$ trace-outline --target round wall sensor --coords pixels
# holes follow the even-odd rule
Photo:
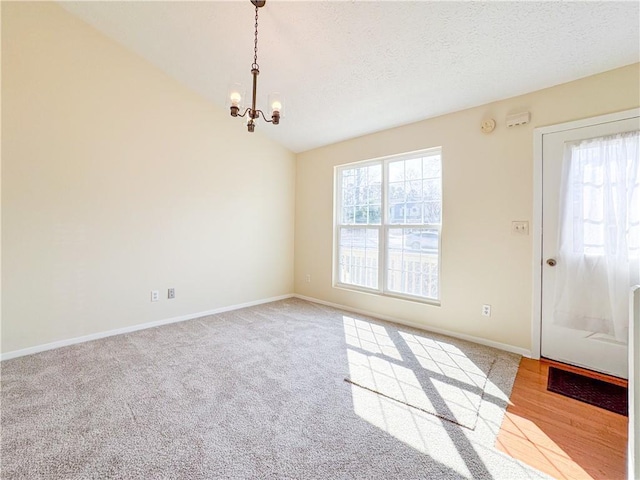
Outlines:
[[[481,128],[482,132],[486,133],[490,133],[495,129],[496,123],[494,119],[489,118],[482,121]]]

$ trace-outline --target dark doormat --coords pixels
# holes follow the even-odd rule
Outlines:
[[[628,388],[613,384],[597,379],[549,366],[547,390],[602,408],[628,417]]]

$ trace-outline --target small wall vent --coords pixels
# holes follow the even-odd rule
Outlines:
[[[530,121],[530,112],[523,112],[521,113],[514,114],[506,116],[506,123],[507,127],[511,127],[528,124]]]

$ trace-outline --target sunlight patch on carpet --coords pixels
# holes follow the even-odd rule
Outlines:
[[[345,338],[348,345],[364,350],[371,353],[380,354],[393,359],[401,360],[399,352],[383,326],[370,323],[366,321],[352,318],[353,317],[343,316]]]
[[[355,386],[375,393],[386,398],[430,414],[472,430],[476,427],[480,407],[489,373],[496,359],[482,355],[471,358],[455,346],[401,331],[393,340],[383,327],[360,320],[355,322],[349,317],[345,317],[345,333],[348,345],[347,355],[349,366],[349,374],[344,380]]]
[[[357,386],[351,384],[351,394],[355,411],[361,418],[414,449],[427,455],[434,461],[446,466],[457,473],[463,478],[472,478],[473,475],[465,463],[455,443],[445,430],[437,426],[441,420],[432,415],[387,398]]]

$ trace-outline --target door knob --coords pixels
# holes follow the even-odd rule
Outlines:
[[[555,259],[551,258],[548,258],[546,262],[549,266],[554,267],[556,264],[557,263]]]

